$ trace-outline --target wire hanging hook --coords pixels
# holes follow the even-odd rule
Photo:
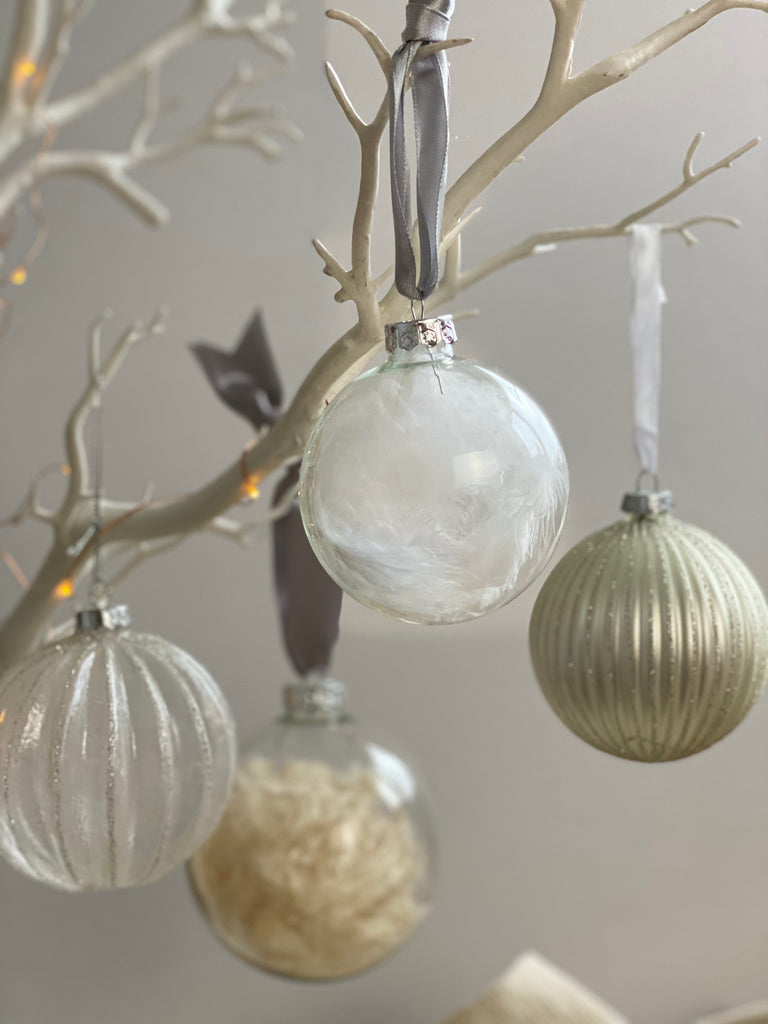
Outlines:
[[[411,315],[412,321],[423,320],[425,311],[424,298],[423,294],[420,294],[418,300],[420,304],[420,314],[417,318],[415,311],[415,304],[417,300],[412,298],[410,301]]]
[[[641,469],[636,479],[635,488],[636,492],[641,492],[645,490],[644,483],[645,479],[649,477],[651,484],[651,490],[657,493],[661,491],[659,474],[646,469]]]

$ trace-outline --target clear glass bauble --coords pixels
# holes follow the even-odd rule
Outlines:
[[[122,628],[89,628],[42,648],[3,675],[0,688],[0,852],[15,868],[39,881],[66,890],[99,890],[141,885],[156,880],[185,861],[213,830],[224,808],[237,761],[234,723],[223,695],[207,671],[187,653],[162,638]]]
[[[539,575],[553,553],[564,522],[568,496],[568,475],[565,457],[555,431],[540,408],[527,394],[500,374],[452,355],[452,345],[439,341],[433,348],[418,343],[409,350],[397,347],[386,363],[355,380],[324,410],[310,438],[302,464],[299,499],[306,531],[318,559],[346,593],[368,607],[403,621],[426,624],[454,623],[481,616],[513,600]]]
[[[287,691],[310,693],[310,699],[290,709],[242,756],[230,800],[219,827],[189,862],[189,875],[196,897],[215,933],[230,950],[248,962],[270,972],[305,980],[336,979],[366,970],[390,955],[407,940],[429,911],[434,859],[433,840],[425,797],[411,767],[390,751],[359,738],[353,720],[337,705],[317,702],[318,688],[296,687]],[[328,693],[341,685],[326,679],[320,688]]]

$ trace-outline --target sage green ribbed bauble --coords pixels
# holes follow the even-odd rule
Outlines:
[[[728,734],[742,721],[765,688],[768,677],[768,606],[755,578],[731,550],[708,533],[674,517],[668,492],[641,492],[624,498],[628,516],[583,540],[558,563],[544,585],[535,604],[530,626],[530,645],[535,674],[550,706],[572,732],[597,748],[622,758],[650,762],[678,760],[706,749]]]

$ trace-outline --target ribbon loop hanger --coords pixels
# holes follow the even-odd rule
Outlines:
[[[648,476],[653,482],[658,491],[659,419],[661,376],[661,334],[662,308],[667,299],[661,277],[662,240],[660,224],[636,224],[631,227],[630,246],[630,267],[633,281],[634,298],[630,322],[633,364],[634,445],[641,467],[638,483]]]
[[[455,0],[412,0],[406,7],[406,26],[403,36],[403,44],[393,55],[390,82],[390,149],[392,196],[396,251],[395,282],[398,292],[414,301],[423,300],[434,292],[439,279],[439,245],[447,168],[449,91],[449,76],[447,56],[442,50],[419,59],[419,51],[425,44],[446,41]],[[405,135],[405,100],[409,75],[412,79],[417,165],[417,217],[419,233],[420,267],[418,271],[411,233],[411,198],[410,175]]]

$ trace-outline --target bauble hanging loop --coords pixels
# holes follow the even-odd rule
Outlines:
[[[745,717],[768,683],[768,606],[754,577],[731,550],[706,532],[671,515],[669,492],[628,494],[623,504],[628,516],[578,543],[555,567],[538,596],[530,622],[530,646],[535,671],[546,700],[569,729],[590,744],[615,756],[640,761],[671,761],[703,751],[731,732]]]
[[[348,385],[323,412],[311,436],[303,458],[300,482],[300,507],[308,537],[320,562],[347,594],[378,611],[404,621],[427,624],[453,623],[477,617],[508,603],[533,581],[552,555],[564,521],[568,495],[568,474],[563,450],[546,416],[528,395],[500,374],[452,355],[457,333],[450,315],[389,325],[386,332],[389,361]]]
[[[235,766],[236,748],[234,723],[224,697],[206,670],[192,656],[161,638],[131,631],[126,608],[95,608],[79,613],[75,635],[39,649],[0,678],[0,854],[21,872],[55,887],[71,890],[111,889],[150,883],[184,862],[212,831],[224,809]]]

